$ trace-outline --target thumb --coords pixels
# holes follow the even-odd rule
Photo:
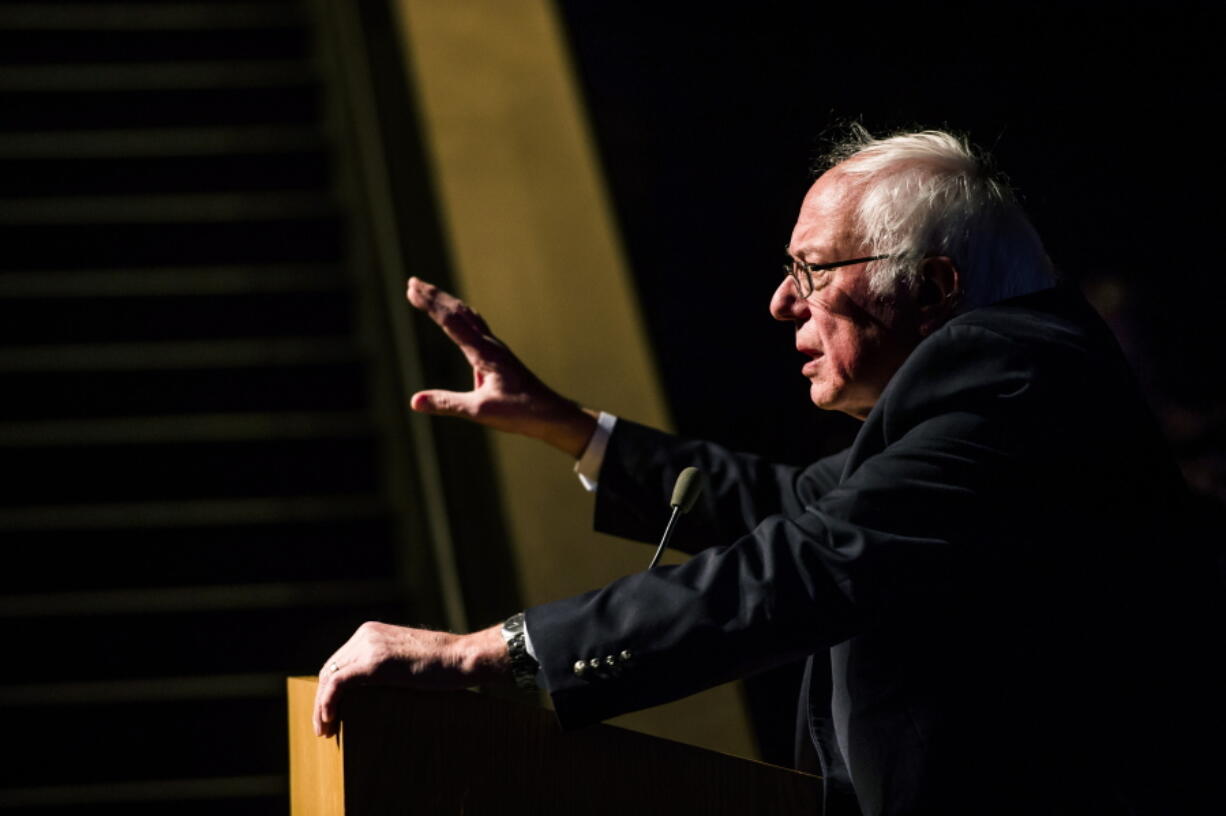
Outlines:
[[[475,413],[472,393],[463,393],[436,389],[417,392],[410,398],[410,406],[412,410],[423,413],[467,417],[471,417]]]

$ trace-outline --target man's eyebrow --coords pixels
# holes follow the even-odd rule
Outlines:
[[[794,253],[790,243],[784,246],[785,255],[790,259],[799,261],[802,263],[809,263],[802,258],[801,255],[812,250],[802,249]]]
[[[807,266],[821,266],[821,264],[816,264],[807,261],[798,255],[793,253],[789,243],[784,249],[787,260],[791,262],[798,262]]]

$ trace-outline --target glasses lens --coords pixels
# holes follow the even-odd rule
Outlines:
[[[802,271],[800,264],[794,262],[790,264],[785,264],[785,271],[790,277],[796,293],[799,298],[807,298],[811,291],[811,287],[809,284],[810,278],[807,270]]]

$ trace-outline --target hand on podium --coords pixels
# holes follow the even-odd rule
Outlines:
[[[462,301],[437,287],[413,277],[408,280],[407,297],[412,305],[428,314],[464,354],[473,370],[474,385],[472,391],[460,392],[435,389],[417,392],[411,399],[411,408],[418,412],[462,417],[495,429],[524,435],[542,440],[575,458],[581,455],[595,429],[597,414],[562,396],[543,383],[510,349],[493,334],[482,317]]]
[[[376,622],[366,622],[359,627],[351,638],[331,656],[320,671],[313,715],[313,725],[316,736],[334,736],[339,726],[338,705],[346,689],[353,685],[376,684],[443,690],[461,689],[492,681],[510,678],[510,661],[506,644],[497,625],[471,634],[463,635],[405,627]]]

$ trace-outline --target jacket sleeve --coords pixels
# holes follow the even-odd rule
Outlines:
[[[847,455],[847,450],[825,458],[806,468],[772,463],[759,456],[733,452],[712,443],[683,439],[620,418],[610,439],[601,468],[595,506],[594,528],[601,532],[650,543],[657,541],[670,515],[669,500],[677,476],[686,466],[698,467],[706,476],[706,485],[695,506],[678,527],[671,546],[691,554],[713,545],[730,543],[753,530],[759,520],[774,513],[794,514],[837,484]]]
[[[968,543],[981,540],[996,516],[994,502],[1011,491],[1007,481],[1026,478],[1014,473],[1016,433],[1028,391],[1024,366],[991,368],[1000,376],[986,385],[976,376],[964,380],[976,393],[961,401],[938,389],[941,406],[907,405],[911,420],[896,419],[891,432],[897,439],[863,460],[842,483],[825,492],[790,489],[785,477],[779,506],[732,544],[706,548],[687,563],[630,575],[591,593],[529,609],[526,614],[541,666],[540,680],[551,695],[561,724],[570,728],[664,702],[813,653],[890,620],[931,608],[932,599],[951,598],[964,588],[964,575],[977,569],[976,558],[968,556]],[[732,502],[742,525],[752,524],[752,513],[762,506],[731,485],[716,492],[719,500]],[[714,470],[731,481],[743,473],[743,465],[718,462]],[[712,508],[707,512],[719,518],[726,510]]]

